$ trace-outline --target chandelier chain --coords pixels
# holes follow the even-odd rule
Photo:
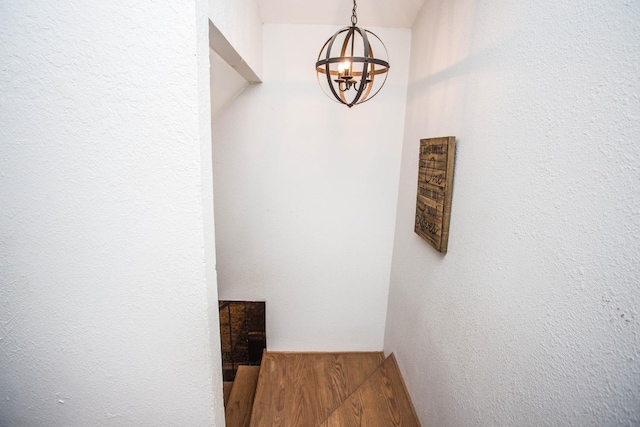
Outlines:
[[[351,22],[353,26],[356,26],[357,22],[357,17],[356,8],[357,10],[356,0],[354,0],[353,3],[353,7],[352,11]]]

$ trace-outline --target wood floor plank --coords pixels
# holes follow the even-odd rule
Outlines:
[[[374,373],[327,418],[320,427],[420,427],[419,421],[401,375],[394,355],[392,353],[380,368]]]
[[[232,382],[227,381],[223,382],[223,392],[224,406],[226,409],[227,404],[229,400],[230,394],[233,386],[233,382]]]
[[[356,353],[282,353],[266,352],[263,357],[262,366],[251,419],[251,427],[313,427],[321,423],[378,368],[384,359],[382,352]]]
[[[239,366],[237,372],[225,411],[226,427],[248,427],[250,424],[250,420],[257,384],[260,368],[259,366]]]

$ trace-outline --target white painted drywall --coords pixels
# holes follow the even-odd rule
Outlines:
[[[514,2],[452,0],[425,2],[412,33],[411,69],[385,344],[385,351],[396,353],[423,426],[616,426],[640,424],[640,61],[640,3],[617,0],[605,2],[579,0]],[[419,138],[456,135],[458,143],[448,255],[442,256],[413,233]]]
[[[208,333],[206,337],[209,351],[209,364],[212,371],[209,375],[211,395],[211,401],[213,408],[213,420],[206,414],[196,415],[200,419],[194,419],[193,423],[223,427],[225,423],[225,411],[223,399],[221,350],[216,263],[214,208],[212,143],[211,122],[212,111],[211,106],[211,86],[210,29],[211,23],[208,17],[208,2],[197,0],[195,4],[195,8],[197,87],[198,124],[200,157],[200,204],[202,208],[201,218],[202,244],[202,259],[204,270]],[[197,210],[199,206],[195,204],[192,209]],[[183,310],[189,310],[188,306],[184,305]],[[194,227],[198,227],[198,223],[194,223]],[[201,292],[197,297],[202,298]],[[186,422],[182,420],[180,424]]]
[[[338,28],[330,26],[264,25],[264,83],[250,86],[213,121],[214,183],[219,291],[221,299],[266,300],[268,348],[274,350],[382,350],[399,173],[411,31],[399,29],[373,29],[387,44],[392,68],[387,84],[374,100],[350,109],[332,101],[323,94],[316,80],[314,65],[321,46]]]
[[[215,352],[218,315],[208,316],[207,298],[216,301],[213,240],[206,226],[213,227],[210,156],[202,157],[209,143],[210,121],[206,3],[201,0],[171,4],[114,2],[22,1],[7,0],[0,3],[0,293],[0,426],[42,426],[223,425],[219,349]]]
[[[211,116],[214,117],[230,102],[237,96],[249,85],[248,81],[239,74],[222,58],[213,50],[209,48],[210,60],[210,77],[211,99]]]
[[[248,64],[250,68],[260,79],[262,75],[263,61],[262,56],[263,52],[262,41],[262,22],[258,5],[256,0],[209,0],[209,18],[213,24],[222,34],[243,60]]]

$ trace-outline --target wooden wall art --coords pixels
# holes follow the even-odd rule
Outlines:
[[[415,223],[414,231],[441,253],[447,253],[451,207],[455,148],[455,136],[437,138],[421,139],[420,144],[418,183]]]

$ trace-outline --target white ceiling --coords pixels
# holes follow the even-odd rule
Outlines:
[[[263,23],[316,24],[346,26],[351,24],[350,18],[353,5],[353,0],[257,0],[261,13]],[[365,27],[379,26],[388,27],[411,28],[414,20],[424,0],[356,0],[357,6],[358,25]]]

